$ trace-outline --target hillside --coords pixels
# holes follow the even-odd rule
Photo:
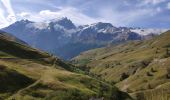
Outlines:
[[[125,93],[120,91],[116,88],[108,84],[90,77],[86,75],[80,73],[82,71],[76,69],[71,65],[62,61],[61,60],[42,51],[32,48],[27,45],[18,42],[19,39],[13,39],[13,37],[9,36],[4,33],[0,33],[0,89],[0,100],[87,100],[91,99],[92,100],[96,98],[103,98],[106,100],[112,100],[110,99],[119,100],[130,100],[130,97]],[[80,72],[75,74],[75,71]]]
[[[0,30],[0,37],[8,40],[18,42],[26,45],[28,44],[23,41],[10,34]]]
[[[72,61],[76,65],[85,70],[90,74],[109,82],[116,85],[120,89],[129,93],[135,98],[139,100],[169,100],[170,94],[170,39],[170,31],[168,31],[150,40],[142,41],[133,41],[119,45],[110,46],[102,48],[87,51],[74,58]]]

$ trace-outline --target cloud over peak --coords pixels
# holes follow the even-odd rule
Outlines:
[[[109,22],[117,26],[127,26],[148,27],[170,27],[169,22],[170,24],[170,19],[166,19],[170,17],[169,9],[170,11],[170,4],[169,0],[103,0],[72,0],[74,1],[66,0],[34,0],[30,2],[30,0],[10,0],[1,0],[0,5],[0,27],[8,25],[16,21],[16,20],[27,19],[38,22],[63,17],[67,17],[72,20],[75,24],[89,24],[101,21],[108,22]],[[161,23],[162,24],[157,24],[157,23]]]
[[[23,12],[19,14],[17,14],[20,19],[25,18],[23,19],[28,19],[34,21],[44,21],[54,19],[63,17],[67,17],[73,21],[75,23],[80,25],[83,24],[88,24],[93,23],[99,21],[103,21],[103,20],[95,18],[92,18],[84,14],[79,10],[75,8],[71,7],[59,7],[61,8],[57,11],[45,10],[43,10],[35,14],[28,12]]]

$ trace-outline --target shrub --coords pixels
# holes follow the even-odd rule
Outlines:
[[[108,68],[111,66],[108,64],[106,64],[105,67]]]
[[[157,72],[157,70],[153,68],[151,68],[151,72]]]
[[[117,82],[116,82],[112,80],[110,83],[113,87]]]
[[[126,91],[129,93],[131,93],[134,92],[130,89],[128,87]]]
[[[161,49],[157,48],[156,49],[156,53],[155,51],[156,54],[160,52],[159,50]]]
[[[142,60],[142,64],[145,66],[143,67],[146,67],[151,63],[152,59],[147,59],[143,61]]]
[[[148,82],[148,80],[144,79],[143,82]]]
[[[136,99],[139,100],[145,100],[144,95],[144,93],[142,91],[141,93],[137,93],[136,95]]]
[[[147,88],[149,89],[153,89],[153,88],[150,83],[149,85],[148,83]]]
[[[170,79],[170,68],[167,68],[167,78]]]
[[[170,48],[170,44],[168,44],[164,47],[166,48]]]
[[[129,75],[125,73],[124,72],[121,76],[120,81],[121,81],[129,77]]]
[[[153,76],[153,74],[149,72],[147,72],[147,76]]]
[[[166,52],[164,56],[164,58],[166,58],[170,57],[170,49],[168,48],[166,48]]]
[[[72,89],[72,90],[61,91],[57,91],[50,94],[44,99],[46,100],[88,100],[90,97],[87,95],[86,95],[80,91],[76,89]]]

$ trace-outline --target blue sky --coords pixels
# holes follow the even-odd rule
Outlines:
[[[62,17],[67,17],[73,21],[74,23],[78,25],[83,24],[89,24],[101,21],[105,22],[109,22],[116,26],[129,26],[136,27],[157,28],[170,28],[170,0],[0,0],[0,27],[4,27],[18,20],[24,19],[28,19],[30,20],[39,22]]]

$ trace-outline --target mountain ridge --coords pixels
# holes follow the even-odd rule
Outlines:
[[[144,33],[145,29],[134,29],[126,27],[116,27],[109,23],[106,23],[100,22],[89,25],[78,26],[78,27],[74,25],[74,23],[70,20],[68,18],[64,17],[65,18],[51,20],[46,22],[34,22],[27,20],[22,20],[15,23],[3,29],[5,31],[9,33],[11,33],[15,36],[25,41],[30,45],[37,48],[44,50],[59,56],[60,57],[68,60],[78,55],[79,53],[87,50],[96,48],[104,46],[110,44],[112,44],[124,42],[131,40],[138,40],[149,39],[156,35],[153,34],[154,32],[155,34],[154,30],[147,31],[147,35],[141,35],[141,33]],[[136,33],[137,30],[141,30],[140,33]],[[163,31],[158,31],[160,32],[155,32],[158,33]],[[74,53],[75,49],[76,47],[76,53],[75,51]],[[151,32],[153,35],[150,35]]]

